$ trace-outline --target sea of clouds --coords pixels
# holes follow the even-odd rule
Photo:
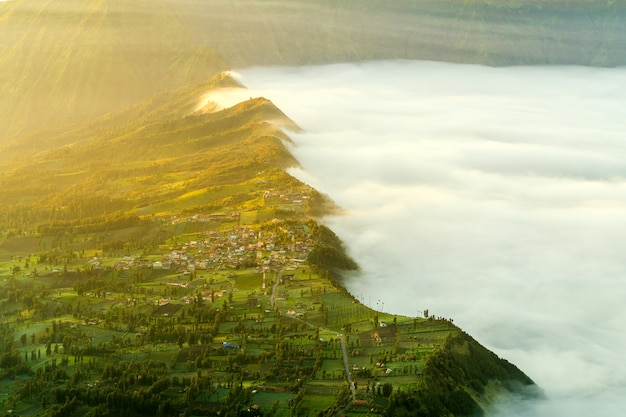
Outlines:
[[[295,143],[291,150],[302,166],[291,173],[330,196],[346,212],[324,220],[345,242],[362,270],[347,281],[348,289],[365,303],[383,311],[413,316],[427,308],[432,315],[448,317],[490,349],[519,366],[546,392],[547,401],[502,403],[492,415],[569,417],[590,415],[607,416],[620,415],[626,407],[626,331],[626,69],[604,69],[580,67],[521,67],[501,68],[414,61],[385,61],[368,63],[288,68],[254,68],[237,71],[237,77],[257,95],[269,98],[306,131],[290,134]],[[251,90],[237,95],[232,92],[220,99],[234,102],[251,96]]]

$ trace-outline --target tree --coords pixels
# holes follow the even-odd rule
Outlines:
[[[383,384],[382,385],[382,395],[387,398],[390,397],[391,394],[393,390],[393,387],[391,383],[385,383]]]

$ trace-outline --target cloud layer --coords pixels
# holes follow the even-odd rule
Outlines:
[[[517,364],[547,392],[549,402],[502,406],[502,415],[535,416],[615,415],[626,406],[626,367],[622,359],[626,341],[623,324],[626,319],[626,259],[623,255],[626,237],[626,70],[566,67],[498,68],[425,62],[395,61],[296,68],[257,68],[240,71],[241,81],[256,94],[271,99],[307,132],[291,135],[297,145],[291,149],[304,168],[292,173],[336,200],[348,213],[327,220],[362,267],[362,273],[349,279],[349,290],[366,303],[399,314],[414,315],[427,308],[432,314],[449,317],[493,351]]]

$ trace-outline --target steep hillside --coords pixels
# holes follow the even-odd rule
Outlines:
[[[297,126],[265,98],[250,99],[231,108],[213,112],[194,111],[204,94],[237,84],[227,76],[219,75],[207,83],[161,95],[120,113],[110,115],[66,133],[45,135],[45,140],[31,137],[5,147],[3,154],[14,156],[3,163],[0,185],[3,191],[3,200],[0,204],[0,222],[6,227],[25,229],[61,221],[99,217],[113,212],[132,213],[139,215],[159,215],[202,207],[209,211],[236,209],[247,203],[254,204],[267,189],[276,189],[287,184],[297,188],[301,186],[282,170],[297,163],[286,149],[283,142],[290,140],[278,127],[296,130]]]
[[[532,380],[514,365],[500,358],[482,346],[468,334],[460,332],[447,338],[440,349],[427,360],[424,366],[423,376],[415,388],[407,391],[397,391],[391,396],[389,406],[385,412],[386,416],[392,417],[413,416],[423,417],[451,415],[458,416],[483,416],[490,408],[494,395],[507,391],[521,397],[541,397],[542,393]]]
[[[192,29],[198,40],[213,47],[236,67],[255,65],[299,65],[386,59],[414,59],[483,64],[495,66],[518,65],[572,65],[617,66],[626,64],[626,3],[618,1],[592,0],[562,0],[550,1],[532,0],[498,1],[474,0],[400,0],[388,1],[370,0],[326,1],[285,0],[279,1],[248,0],[240,1],[216,0],[212,2],[168,0]]]
[[[0,5],[0,144],[15,135],[62,127],[126,107],[148,97],[199,80],[231,67],[258,65],[296,65],[398,58],[448,61],[494,65],[537,65],[553,64],[611,66],[626,64],[626,24],[626,5],[622,2],[564,0],[551,2],[528,0],[511,1],[405,0],[381,2],[376,0],[353,0],[340,2],[276,1],[249,0],[237,1],[158,0],[152,1],[82,0],[11,0]]]
[[[226,63],[208,46],[202,46],[189,37],[183,24],[173,17],[169,7],[161,1],[82,0],[47,1],[25,0],[0,2],[0,139],[0,143],[15,134],[42,129],[48,129],[88,120],[98,115],[123,108],[153,95],[206,77],[227,68]]]

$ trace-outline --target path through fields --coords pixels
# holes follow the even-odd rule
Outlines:
[[[351,391],[352,402],[356,401],[356,388],[354,385],[351,375],[349,364],[349,358],[345,339],[343,335],[327,328],[319,327],[319,329],[326,332],[333,333],[337,336],[341,344],[342,355],[345,369],[346,381]],[[275,304],[275,295],[283,273],[283,268],[277,274],[272,289],[270,300],[270,304],[275,311],[278,311],[281,316],[288,317],[306,324],[312,328],[316,328],[317,326],[300,318],[289,315],[284,312],[279,311]]]

